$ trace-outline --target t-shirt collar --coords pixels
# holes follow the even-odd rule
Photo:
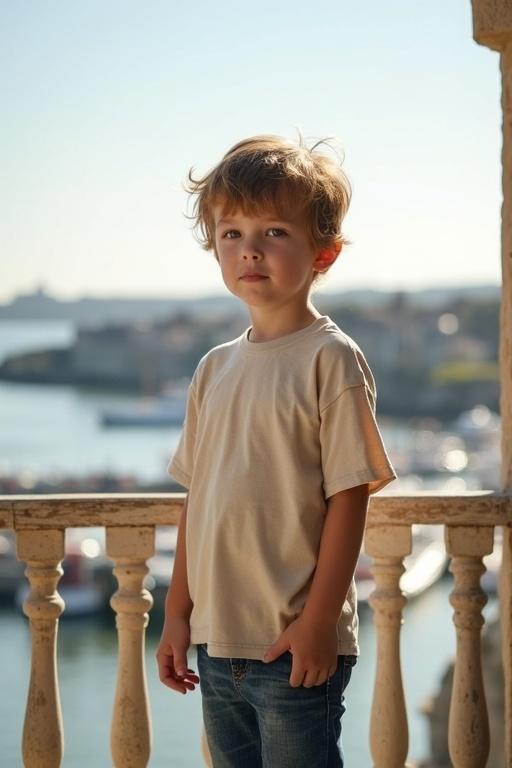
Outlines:
[[[242,351],[249,354],[256,353],[256,354],[273,350],[281,349],[297,342],[314,333],[326,324],[333,322],[328,315],[321,315],[306,327],[271,340],[256,342],[250,341],[248,337],[252,326],[249,326],[240,337],[240,344]]]

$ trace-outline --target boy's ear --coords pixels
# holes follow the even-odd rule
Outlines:
[[[322,249],[318,253],[313,266],[316,270],[321,271],[329,269],[338,257],[342,249],[342,243],[335,243]]]

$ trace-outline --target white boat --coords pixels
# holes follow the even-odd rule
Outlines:
[[[187,387],[180,386],[165,390],[158,397],[144,398],[132,405],[100,410],[101,425],[105,427],[155,427],[182,426],[185,416],[187,396],[188,391]]]
[[[408,599],[415,597],[423,592],[435,583],[443,574],[446,570],[448,559],[445,549],[444,536],[442,526],[435,526],[416,524],[412,526],[412,553],[404,558],[405,571],[400,578],[399,588]],[[370,595],[376,586],[370,571],[372,559],[362,551],[359,557],[355,574],[358,598],[358,603],[367,603]]]

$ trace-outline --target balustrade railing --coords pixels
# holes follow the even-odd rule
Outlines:
[[[154,552],[154,535],[156,525],[177,525],[185,496],[181,494],[109,495],[81,495],[0,497],[0,527],[16,531],[18,558],[25,562],[30,591],[23,608],[30,621],[32,644],[31,671],[22,740],[23,761],[26,768],[58,768],[63,760],[64,740],[56,661],[56,635],[59,617],[66,608],[57,590],[65,552],[64,537],[67,527],[103,526],[106,530],[106,551],[119,585],[110,602],[116,614],[119,649],[118,669],[111,728],[111,756],[115,768],[142,768],[148,765],[151,748],[151,720],[144,661],[144,639],[153,597],[144,587],[148,560]],[[444,524],[446,547],[455,584],[449,598],[454,610],[456,653],[449,723],[449,751],[454,768],[485,768],[489,751],[489,722],[482,676],[480,638],[486,597],[479,584],[484,568],[482,558],[492,551],[494,526],[512,526],[512,507],[510,495],[483,491],[454,495],[423,492],[396,495],[387,493],[371,497],[364,548],[373,561],[372,574],[376,584],[370,600],[377,636],[377,663],[369,735],[374,768],[406,768],[408,751],[408,726],[400,657],[400,632],[406,600],[399,586],[405,558],[411,550],[412,524]],[[205,763],[210,764],[204,732],[202,738]],[[502,623],[509,628],[511,616],[503,612]]]

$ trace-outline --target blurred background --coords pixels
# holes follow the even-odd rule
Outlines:
[[[342,146],[354,196],[343,229],[353,244],[343,252],[312,302],[360,344],[376,377],[378,422],[398,477],[388,492],[498,490],[500,453],[498,341],[500,290],[501,123],[499,56],[472,40],[471,4],[465,0],[420,4],[397,0],[386,3],[321,0],[313,8],[289,2],[259,4],[109,1],[42,4],[27,0],[0,6],[0,85],[2,94],[0,204],[0,494],[182,490],[165,473],[181,431],[188,383],[200,357],[211,347],[240,335],[250,324],[246,307],[226,290],[213,255],[202,251],[192,235],[183,183],[191,167],[203,174],[239,139],[262,132],[295,138],[298,127],[309,141],[334,136]],[[115,682],[116,638],[108,597],[115,589],[101,529],[66,531],[67,551],[60,591],[67,603],[59,631],[59,658],[66,739],[65,766],[88,766],[108,763],[108,720]],[[442,531],[418,526],[403,588],[409,595],[402,640],[413,758],[434,767],[436,746],[429,712],[455,650]],[[156,598],[148,633],[148,674],[153,710],[154,744],[151,766],[199,766],[200,691],[182,701],[158,683],[153,659],[175,544],[175,529],[160,529],[147,583]],[[12,536],[0,531],[0,643],[13,696],[0,706],[0,738],[9,765],[22,765],[19,750],[28,676],[29,638],[21,604],[26,594],[22,563],[16,561]],[[366,603],[372,580],[363,554],[358,567],[362,655],[348,692],[343,737],[349,765],[369,766],[367,729],[374,668],[374,633]],[[486,617],[492,625],[500,547],[488,561]]]

